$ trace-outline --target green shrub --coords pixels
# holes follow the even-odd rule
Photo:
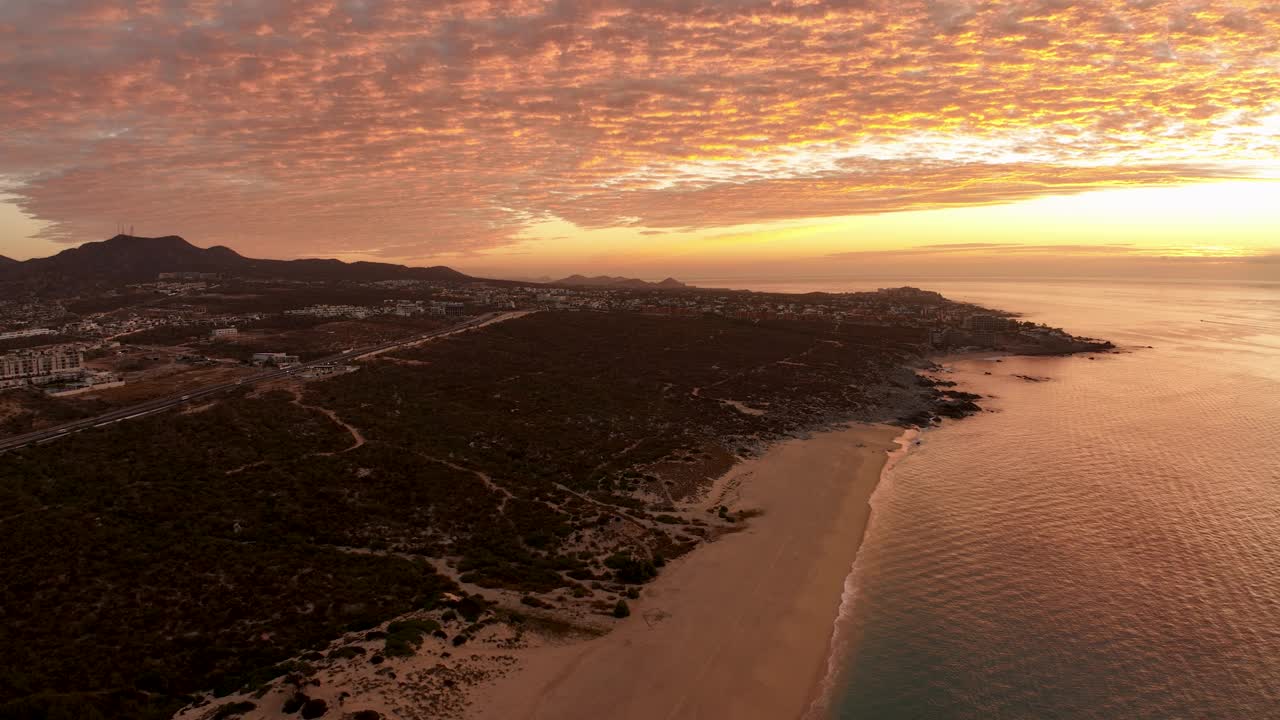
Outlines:
[[[482,596],[474,595],[469,595],[455,604],[455,608],[460,615],[469,622],[473,622],[481,616],[487,608],[487,604]]]
[[[331,651],[328,656],[331,659],[349,659],[365,655],[367,651],[362,647],[353,645],[349,645]]]
[[[395,637],[388,637],[385,642],[384,653],[387,657],[408,657],[414,655],[418,645],[406,639]]]
[[[606,565],[615,570],[615,576],[618,581],[633,584],[642,584],[656,577],[657,571],[653,563],[648,561],[637,559],[629,555],[615,554],[606,559]]]
[[[327,704],[323,699],[315,698],[307,701],[303,706],[301,710],[301,717],[305,720],[313,720],[321,717],[326,714],[328,709]]]
[[[422,642],[423,636],[440,630],[440,625],[436,620],[428,619],[411,619],[392,622],[388,627],[385,642],[384,652],[387,657],[405,657],[413,655]]]
[[[242,701],[225,705],[219,708],[213,715],[213,720],[221,720],[252,711],[257,707],[255,703],[248,701]]]
[[[440,624],[436,620],[430,618],[412,619],[395,621],[389,624],[387,631],[390,636],[397,636],[409,634],[416,634],[418,635],[429,634],[440,628]]]

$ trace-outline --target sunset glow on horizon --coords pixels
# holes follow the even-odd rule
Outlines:
[[[513,275],[579,272],[695,273],[750,266],[918,260],[964,265],[977,257],[1029,260],[1268,260],[1280,253],[1280,6],[1268,1],[1052,0],[1012,4],[935,0],[902,3],[877,0],[517,0],[513,1],[305,0],[267,3],[71,0],[0,4],[0,194],[0,254],[23,259],[110,236],[123,224],[144,235],[180,234],[199,246],[227,245],[251,257],[323,257],[433,264]]]

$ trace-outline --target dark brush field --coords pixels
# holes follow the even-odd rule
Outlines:
[[[462,583],[556,602],[568,595],[593,603],[591,583],[618,589],[648,581],[664,560],[689,551],[712,529],[734,519],[687,512],[699,489],[735,461],[775,439],[842,421],[899,419],[933,407],[940,393],[914,381],[918,330],[795,323],[755,324],[718,318],[674,319],[621,314],[540,313],[369,361],[356,373],[292,388],[230,397],[197,412],[173,413],[119,424],[2,457],[0,473],[0,717],[165,717],[199,691],[257,685],[289,669],[289,659],[326,646],[345,631],[369,628],[411,610],[439,607],[442,592],[457,587],[431,563],[446,561]]]

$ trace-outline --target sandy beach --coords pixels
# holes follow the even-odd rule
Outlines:
[[[236,714],[246,720],[272,720],[295,716],[287,703],[298,693],[321,701],[344,717],[358,711],[405,720],[450,717],[478,720],[518,720],[746,718],[781,720],[804,717],[820,693],[845,584],[871,513],[868,502],[890,457],[900,456],[902,429],[885,425],[854,425],[776,444],[759,457],[737,465],[714,482],[695,512],[724,506],[753,515],[738,532],[730,532],[673,561],[630,604],[632,615],[625,619],[559,615],[585,631],[556,637],[517,632],[503,623],[491,625],[461,649],[429,635],[413,656],[369,662],[382,648],[382,641],[355,632],[334,643],[324,661],[318,654],[305,660],[317,663],[309,677],[276,683],[264,693],[232,695],[180,711],[178,719],[209,720],[230,702],[247,705]],[[337,648],[359,651],[339,659]]]
[[[842,597],[842,589],[870,515],[868,502],[901,429],[882,425],[861,425],[778,444],[760,457],[739,465],[719,481],[707,500],[713,506],[720,495],[730,508],[761,510],[745,531],[729,535],[672,563],[632,606],[633,614],[608,635],[581,643],[530,648],[520,651],[517,670],[474,689],[468,716],[475,720],[607,718],[663,719],[690,718],[798,718],[805,714],[825,676],[830,639]]]

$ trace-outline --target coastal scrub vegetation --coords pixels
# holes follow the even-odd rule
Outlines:
[[[5,508],[0,544],[0,647],[0,718],[43,717],[61,711],[69,717],[168,717],[187,694],[208,689],[224,693],[276,677],[279,664],[304,649],[322,647],[347,628],[370,625],[431,602],[454,585],[422,563],[395,557],[346,553],[313,531],[338,522],[341,509],[332,502],[340,486],[317,487],[308,481],[306,456],[340,446],[346,441],[325,417],[288,403],[277,393],[256,398],[236,397],[201,413],[148,418],[65,439],[56,445],[8,454],[0,466],[0,506]]]
[[[911,368],[921,338],[910,328],[547,311],[367,361],[358,373],[306,384],[299,397],[284,391],[232,395],[198,412],[165,414],[118,424],[5,455],[0,467],[0,574],[0,719],[63,714],[79,717],[164,717],[202,690],[224,693],[260,685],[292,670],[290,658],[323,649],[349,631],[367,631],[406,613],[445,607],[442,597],[461,588],[506,590],[534,609],[581,601],[605,616],[628,612],[626,601],[665,564],[737,519],[689,510],[685,503],[744,454],[780,437],[850,419],[889,420],[927,411],[943,397],[936,388],[916,384]],[[409,654],[441,625],[426,618],[392,623],[383,635],[387,657]],[[473,624],[490,608],[482,596],[462,594],[439,619],[460,615]],[[353,445],[348,426],[358,428],[364,442]]]

